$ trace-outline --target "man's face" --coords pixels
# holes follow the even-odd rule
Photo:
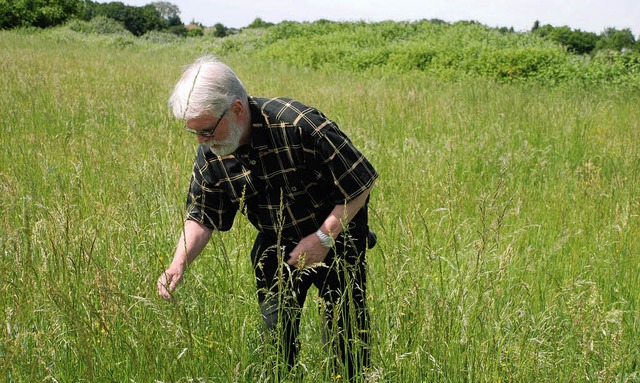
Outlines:
[[[214,154],[222,156],[233,153],[239,146],[243,130],[242,124],[234,118],[235,116],[226,115],[221,118],[216,117],[210,114],[206,114],[191,120],[187,121],[186,126],[189,130],[197,134],[197,132],[207,132],[215,128],[214,137],[208,137],[197,135],[197,138],[201,145],[209,147]]]

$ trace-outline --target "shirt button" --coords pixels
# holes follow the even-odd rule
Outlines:
[[[255,165],[256,163],[256,161],[255,160],[251,160],[248,162],[252,165]]]
[[[297,189],[296,187],[292,187],[291,189],[294,193],[295,191],[296,193]]]

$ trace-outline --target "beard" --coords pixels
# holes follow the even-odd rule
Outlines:
[[[228,136],[225,140],[221,141],[217,141],[212,139],[205,142],[201,144],[205,147],[209,147],[211,151],[215,154],[219,156],[225,156],[230,154],[234,152],[239,146],[243,131],[242,125],[230,119],[228,122]]]

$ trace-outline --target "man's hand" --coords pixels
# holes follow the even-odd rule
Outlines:
[[[183,278],[185,267],[183,266],[175,266],[172,264],[166,271],[161,274],[159,278],[157,283],[158,289],[158,294],[163,298],[168,301],[173,300],[171,295],[177,287]]]
[[[198,222],[186,219],[183,231],[178,242],[172,262],[166,271],[160,275],[157,283],[158,293],[161,297],[168,301],[172,300],[172,294],[182,280],[186,268],[202,251],[208,242],[213,231]]]
[[[315,233],[314,233],[302,239],[290,254],[290,259],[286,262],[291,266],[302,268],[307,267],[322,262],[328,254],[329,249],[323,246],[318,237]]]
[[[335,237],[341,233],[343,228],[347,226],[350,221],[366,203],[369,193],[373,187],[373,183],[370,187],[355,198],[345,204],[336,205],[330,214],[323,223],[321,228],[323,232],[327,232]],[[300,241],[290,254],[290,258],[287,262],[290,266],[294,266],[300,268],[308,267],[323,261],[326,257],[330,249],[323,246],[317,234],[313,233]]]

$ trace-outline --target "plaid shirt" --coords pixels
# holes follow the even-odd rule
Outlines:
[[[244,145],[231,155],[221,157],[212,153],[209,148],[202,145],[198,147],[187,200],[187,219],[196,221],[212,229],[223,231],[230,229],[237,211],[242,211],[256,228],[267,235],[278,236],[291,240],[297,240],[316,231],[328,216],[335,206],[347,203],[371,187],[378,175],[370,163],[353,145],[347,136],[339,130],[338,126],[317,110],[290,99],[282,98],[267,99],[250,97],[249,102],[252,118],[251,145]],[[366,207],[355,217],[353,223],[360,216],[366,221]]]

